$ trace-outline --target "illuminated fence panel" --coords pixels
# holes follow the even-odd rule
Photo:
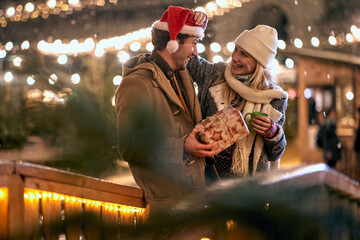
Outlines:
[[[120,226],[130,230],[135,228],[135,224],[143,221],[146,216],[146,206],[142,190],[138,188],[129,187],[82,175],[33,164],[13,162],[2,162],[0,168],[0,239],[105,239],[109,236],[113,237],[119,235]]]
[[[5,239],[5,238],[7,235],[7,228],[8,210],[7,208],[8,204],[8,190],[6,187],[2,187],[1,189],[0,187],[0,239]]]
[[[58,239],[60,234],[65,234],[71,239],[79,238],[80,234],[86,235],[87,239],[97,239],[101,233],[101,227],[115,229],[119,225],[119,221],[123,225],[134,225],[143,220],[145,208],[135,207],[113,203],[82,198],[51,192],[25,188],[24,190],[25,220],[28,231],[27,235],[34,236],[38,236],[43,234],[50,239]],[[94,224],[98,225],[96,229],[90,227]]]

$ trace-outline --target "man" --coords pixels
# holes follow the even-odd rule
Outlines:
[[[116,106],[119,150],[124,160],[128,162],[136,183],[144,190],[145,197],[151,211],[168,209],[187,195],[204,188],[205,183],[204,174],[204,156],[213,156],[221,150],[211,150],[217,143],[206,145],[197,141],[196,136],[199,130],[193,128],[201,119],[200,106],[194,90],[193,80],[186,69],[187,62],[193,56],[197,56],[197,50],[196,45],[203,36],[207,21],[195,14],[192,10],[170,6],[161,19],[153,24],[152,31],[152,42],[155,50],[149,55],[142,55],[132,58],[123,65],[123,80],[115,94],[115,108]]]

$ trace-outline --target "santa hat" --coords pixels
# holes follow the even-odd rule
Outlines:
[[[242,48],[247,52],[254,58],[264,67],[268,67],[275,57],[277,50],[278,37],[276,29],[266,25],[257,25],[256,27],[250,30],[246,30],[241,33],[237,38],[234,43]]]
[[[176,38],[179,33],[197,37],[201,39],[203,38],[205,29],[207,24],[207,20],[200,25],[196,25],[196,21],[193,18],[194,12],[190,9],[186,9],[181,7],[169,6],[166,12],[162,15],[161,19],[155,22],[152,27],[159,30],[168,31],[170,35],[170,40],[167,45],[167,48],[170,53],[176,52],[179,46]]]

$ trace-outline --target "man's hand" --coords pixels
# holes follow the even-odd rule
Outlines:
[[[200,157],[211,157],[221,152],[221,149],[210,150],[217,144],[216,142],[209,144],[203,144],[199,142],[196,138],[196,136],[200,131],[200,129],[194,128],[188,137],[186,138],[185,143],[185,150],[193,155]]]
[[[200,11],[196,11],[195,10],[194,15],[193,17],[196,22],[196,25],[202,25],[207,19],[207,15],[204,13]]]

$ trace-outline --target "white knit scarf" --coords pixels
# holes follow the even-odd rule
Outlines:
[[[261,90],[256,90],[247,86],[233,76],[231,72],[231,62],[227,64],[225,72],[225,79],[228,85],[243,98],[246,102],[242,111],[243,117],[248,113],[255,111],[260,111],[268,114],[268,116],[276,122],[282,117],[282,113],[273,108],[270,103],[274,98],[286,98],[289,96],[279,86],[273,89]],[[233,154],[231,171],[236,175],[245,176],[249,174],[249,155],[254,144],[253,169],[253,175],[255,172],[264,144],[263,137],[251,132],[248,136],[241,139],[236,143],[236,147]]]

